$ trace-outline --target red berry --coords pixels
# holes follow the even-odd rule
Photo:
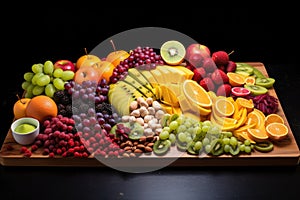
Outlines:
[[[203,78],[199,83],[199,85],[203,87],[206,91],[212,91],[216,88],[215,87],[214,83],[211,78],[207,77]]]
[[[226,73],[223,71],[219,69],[217,69],[212,73],[211,78],[215,84],[219,85],[224,83],[228,83],[229,81],[229,79]]]
[[[32,152],[37,150],[38,148],[39,147],[35,144],[34,144],[31,146],[31,150]]]
[[[200,67],[198,68],[197,68],[193,70],[194,74],[192,79],[196,81],[197,82],[198,82],[203,79],[206,75],[206,72],[204,68]]]
[[[205,58],[203,62],[203,65],[202,65],[205,70],[207,73],[212,72],[217,68],[216,64],[215,63],[211,57],[207,57],[209,58]]]
[[[28,150],[26,146],[22,146],[20,151],[22,152],[20,153],[24,153]]]
[[[219,66],[223,65],[225,66],[227,65],[229,60],[229,56],[227,52],[223,51],[217,51],[212,54],[212,58],[216,65]]]
[[[223,84],[221,84],[218,88],[216,92],[216,95],[219,96],[228,96],[226,97],[230,96],[231,92],[231,85],[227,83]]]
[[[226,67],[226,72],[235,72],[237,66],[235,62],[233,61],[228,61],[228,63]]]
[[[32,153],[30,150],[26,150],[24,153],[24,156],[27,157],[31,157]]]

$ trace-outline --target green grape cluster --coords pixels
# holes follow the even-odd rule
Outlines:
[[[175,114],[170,116],[167,113],[164,117],[163,128],[159,135],[159,140],[168,140],[172,146],[176,145],[178,150],[185,151],[190,154],[198,155],[202,153],[210,155],[217,156],[224,154],[230,154],[234,156],[244,152],[245,153],[250,154],[255,146],[248,140],[240,141],[231,133],[233,132],[222,131],[219,126],[213,124],[210,120],[200,121],[193,119],[183,115],[177,116],[175,118]]]
[[[24,80],[22,83],[22,89],[24,89],[25,93],[25,97],[30,98],[31,98],[38,95],[46,95],[52,98],[55,92],[59,90],[64,90],[64,84],[68,81],[73,80],[75,74],[73,71],[69,70],[64,70],[60,68],[55,68],[53,62],[49,60],[48,60],[43,63],[37,63],[32,65],[31,69],[32,70],[25,73],[24,74]]]

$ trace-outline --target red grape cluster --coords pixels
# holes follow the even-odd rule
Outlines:
[[[90,154],[85,147],[81,139],[79,134],[74,127],[75,121],[71,118],[65,117],[61,115],[56,116],[44,121],[41,127],[41,130],[34,143],[32,146],[32,149],[37,149],[37,147],[43,147],[42,155],[49,155],[49,157],[54,157],[55,155],[59,155],[65,157],[73,156],[76,157],[88,157]]]
[[[155,52],[154,48],[147,47],[143,47],[137,46],[134,50],[130,51],[130,56],[124,60],[120,62],[120,64],[115,67],[111,76],[110,79],[109,83],[115,83],[119,80],[121,80],[125,77],[127,76],[127,72],[129,68],[149,69],[149,70],[154,68],[158,65],[162,65],[165,63],[159,54]]]

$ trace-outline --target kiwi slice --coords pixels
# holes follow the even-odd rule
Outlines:
[[[248,89],[249,91],[250,89],[251,94],[256,96],[259,95],[264,94],[268,92],[268,89],[262,86],[257,85],[245,84],[244,87]]]
[[[193,142],[190,143],[192,144],[189,144],[186,150],[188,151],[186,152],[192,155],[199,155],[200,154],[200,150],[195,150],[194,146],[195,144],[194,140]]]
[[[131,125],[130,126],[131,130],[129,134],[128,133],[128,138],[132,139],[133,140],[139,140],[144,134],[144,128],[138,123],[136,122]]]
[[[179,151],[186,151],[188,148],[188,144],[185,142],[181,142],[177,140],[176,142],[176,146]]]
[[[249,76],[253,75],[254,71],[254,67],[249,64],[245,63],[237,63],[237,66],[235,72],[239,74],[246,75],[244,76]]]
[[[211,154],[215,155],[213,156],[218,156],[222,154],[223,152],[223,144],[222,139],[214,139],[211,143]]]
[[[263,78],[257,77],[255,83],[257,85],[262,86],[266,88],[271,88],[275,82],[275,79],[273,78]]]
[[[168,140],[156,140],[154,143],[153,148],[153,152],[157,155],[165,155],[170,149],[171,145],[171,141],[167,139]]]
[[[162,45],[160,49],[160,54],[162,58],[167,64],[172,65],[177,65],[183,62],[184,59],[186,54],[186,49],[182,43],[176,40],[169,40],[162,44]]]
[[[169,120],[171,116],[169,113],[166,113],[162,118],[160,124],[161,122],[161,126],[164,127],[169,125]]]

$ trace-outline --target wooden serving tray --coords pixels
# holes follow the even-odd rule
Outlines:
[[[178,167],[201,166],[272,166],[276,165],[281,166],[289,166],[298,165],[300,161],[300,152],[291,129],[285,115],[279,100],[279,109],[278,114],[282,116],[288,128],[288,138],[285,140],[274,144],[274,148],[273,151],[266,153],[255,151],[248,155],[242,154],[235,156],[228,155],[214,156],[203,155],[199,156],[190,155],[185,152],[178,154],[175,146],[170,152],[163,156],[157,156],[153,154],[147,155],[142,155],[138,158],[115,158],[102,162],[94,157],[84,158],[79,158],[69,157],[65,158],[57,156],[54,158],[49,158],[48,156],[42,155],[41,150],[34,152],[30,158],[23,157],[23,156],[20,152],[21,145],[17,144],[12,137],[11,130],[9,130],[0,151],[0,164],[4,166],[59,166],[104,167],[109,163],[112,164],[121,165],[126,167],[147,166],[174,166]],[[268,75],[263,63],[257,62],[247,62],[262,71],[267,77]],[[270,89],[269,93],[277,98],[278,97],[274,89]],[[13,147],[13,150],[6,150],[9,145]],[[125,161],[120,163],[120,159]]]

